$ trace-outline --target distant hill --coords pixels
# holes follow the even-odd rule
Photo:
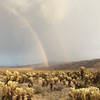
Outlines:
[[[12,66],[4,67],[6,66],[0,67],[0,70],[8,70],[6,69],[13,70],[22,70],[20,69],[25,70],[76,70],[80,68],[81,66],[85,66],[87,68],[91,68],[100,69],[100,59],[93,59],[91,60],[87,60],[74,62],[66,63],[61,63],[57,64],[59,63],[54,63],[54,62],[48,65],[50,66],[48,67],[43,64],[38,64],[30,65],[16,66]]]
[[[64,64],[54,65],[50,65],[50,67],[44,67],[38,68],[38,67],[33,69],[38,70],[72,70],[79,69],[81,65],[82,66],[85,66],[87,68],[100,68],[100,59],[93,59],[91,60],[87,60],[75,62],[66,63]]]

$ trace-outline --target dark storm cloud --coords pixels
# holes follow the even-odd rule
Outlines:
[[[22,65],[39,63],[43,63],[44,61],[45,60],[40,47],[36,38],[35,34],[33,33],[32,32],[23,21],[4,7],[1,7],[0,18],[0,65],[10,66],[13,65]]]
[[[0,53],[5,60],[5,56],[12,59],[10,62],[14,62],[14,64],[25,64],[24,59],[22,63],[20,61],[16,61],[16,60],[12,61],[13,58],[17,55],[19,55],[20,56],[16,59],[19,59],[21,55],[22,58],[28,57],[26,60],[28,64],[33,62],[31,61],[35,60],[38,62],[37,58],[38,59],[44,59],[42,58],[43,54],[39,53],[41,51],[39,47],[37,46],[38,42],[34,40],[36,39],[34,38],[30,38],[30,37],[34,36],[28,33],[31,33],[29,29],[27,27],[21,20],[18,16],[14,15],[12,15],[12,12],[13,8],[23,16],[27,19],[28,22],[32,24],[32,28],[37,32],[46,52],[49,62],[64,62],[80,60],[86,59],[90,59],[100,57],[100,38],[99,40],[100,34],[100,11],[99,13],[100,7],[100,1],[98,0],[94,1],[94,0],[46,0],[6,0],[4,1],[0,1],[1,6],[0,13],[0,43]],[[12,55],[14,56],[9,56]]]

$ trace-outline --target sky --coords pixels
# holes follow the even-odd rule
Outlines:
[[[63,62],[69,62],[83,60],[98,58],[100,58],[100,5],[100,0],[0,0],[0,66],[11,66],[26,65],[31,64],[44,63],[48,61],[49,63],[54,62],[58,63]]]

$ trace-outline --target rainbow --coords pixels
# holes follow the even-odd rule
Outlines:
[[[14,7],[13,9],[9,8],[8,8],[11,12],[22,20],[27,26],[30,30],[31,32],[35,34],[36,38],[39,43],[40,48],[42,53],[44,57],[45,62],[47,67],[49,66],[48,62],[48,58],[45,51],[43,46],[37,33],[36,33],[28,19],[24,16],[22,16]]]

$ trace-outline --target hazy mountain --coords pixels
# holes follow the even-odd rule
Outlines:
[[[51,63],[49,67],[45,67],[37,68],[35,66],[35,69],[40,70],[63,70],[74,69],[78,69],[82,66],[85,66],[87,68],[100,68],[100,59],[94,59],[90,60],[86,60],[75,62],[66,63],[62,64],[56,64],[58,65],[54,64],[54,65],[52,64]]]

